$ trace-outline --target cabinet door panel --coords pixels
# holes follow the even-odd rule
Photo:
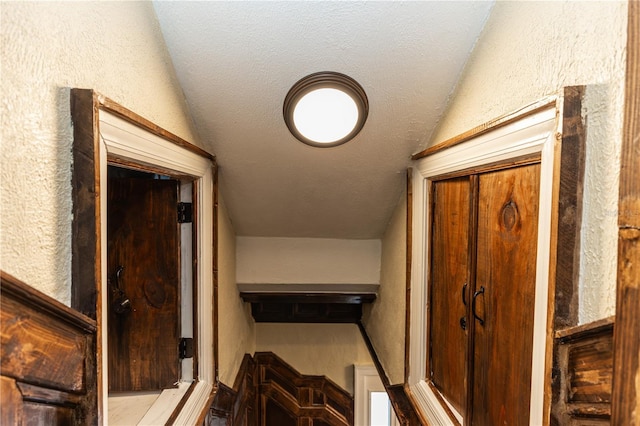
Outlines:
[[[110,177],[108,183],[108,265],[110,276],[111,303],[109,307],[108,328],[109,391],[136,391],[172,388],[179,379],[179,366],[178,351],[179,333],[180,247],[177,218],[177,181]],[[117,314],[116,291],[118,287],[123,291],[131,305],[130,311]],[[115,273],[119,267],[124,267],[119,280]]]
[[[466,396],[466,374],[467,335],[461,324],[461,319],[467,321],[462,292],[464,284],[468,283],[470,198],[470,177],[434,182],[432,211],[433,223],[431,236],[430,291],[429,351],[430,357],[430,377],[432,382],[447,399],[460,413],[464,413]]]
[[[539,164],[535,164],[479,175],[476,293],[476,314],[485,321],[482,325],[476,319],[475,328],[473,402],[473,425],[523,425],[529,423],[529,413],[533,328],[540,170]]]

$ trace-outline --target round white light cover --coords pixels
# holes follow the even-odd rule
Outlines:
[[[303,136],[317,143],[331,143],[346,137],[354,128],[358,121],[358,106],[351,96],[340,90],[332,88],[321,88],[309,92],[300,99],[295,107],[293,115],[294,125]]]

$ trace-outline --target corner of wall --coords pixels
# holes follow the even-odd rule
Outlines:
[[[565,86],[585,85],[594,87],[590,95],[601,97],[598,102],[592,103],[587,131],[587,148],[581,245],[582,258],[579,287],[581,324],[611,315],[615,308],[615,271],[617,247],[616,229],[619,158],[621,148],[626,50],[627,1],[599,2],[510,2],[498,1],[495,5],[462,75],[455,92],[429,144],[434,145],[488,121],[549,95],[557,93]]]
[[[256,344],[255,331],[255,323],[251,315],[249,304],[243,302],[239,295],[236,283],[236,261],[235,232],[225,204],[223,194],[219,194],[218,201],[218,298],[218,326],[219,372],[220,380],[228,386],[232,386],[241,364],[245,353],[252,355],[255,351]]]
[[[380,282],[379,294],[375,302],[369,306],[365,306],[362,323],[373,345],[377,355],[389,379],[391,384],[404,383],[406,296],[406,233],[407,193],[403,191],[382,239]]]

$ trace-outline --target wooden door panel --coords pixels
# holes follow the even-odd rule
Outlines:
[[[528,424],[530,393],[537,238],[540,168],[539,163],[480,175],[479,182],[477,247],[476,304],[476,313],[485,322],[475,321],[473,405],[472,425]]]
[[[110,177],[108,183],[108,265],[110,300],[108,326],[109,391],[129,391],[156,390],[174,387],[179,378],[178,342],[179,338],[179,238],[176,209],[177,203],[177,181],[135,178]],[[131,303],[131,311],[119,314],[114,308],[116,282]],[[118,280],[115,273],[120,266],[122,270]]]
[[[430,363],[429,368],[431,381],[447,399],[460,413],[464,413],[466,405],[466,377],[467,331],[461,327],[461,320],[467,322],[467,309],[463,301],[468,299],[469,228],[471,189],[469,176],[434,183],[432,216],[433,220],[431,245],[430,280],[430,296],[429,345]]]

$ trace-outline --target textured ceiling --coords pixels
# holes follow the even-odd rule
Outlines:
[[[221,189],[237,234],[247,236],[345,238],[381,238],[400,196],[410,155],[423,148],[444,110],[448,99],[489,13],[493,3],[484,1],[404,2],[155,2],[154,6],[179,80],[201,137],[218,159],[222,183]],[[303,76],[319,71],[337,71],[355,78],[367,92],[371,110],[365,127],[355,139],[344,145],[331,148],[316,148],[299,143],[288,131],[282,116],[283,100],[290,87]]]

